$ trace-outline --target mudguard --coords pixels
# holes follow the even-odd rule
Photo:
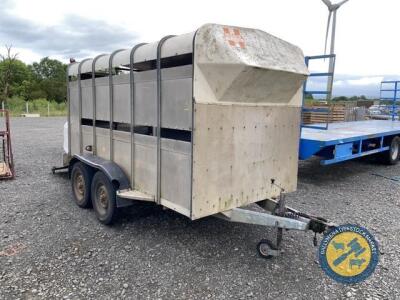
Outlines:
[[[91,154],[83,154],[81,155],[75,154],[71,160],[69,164],[69,174],[71,174],[73,164],[77,161],[80,161],[91,167],[99,170],[103,172],[109,179],[117,190],[121,190],[130,189],[130,183],[128,178],[122,169],[115,163],[109,160],[107,160]],[[126,200],[117,196],[116,199],[116,203],[117,207],[124,207],[132,205],[132,201]]]

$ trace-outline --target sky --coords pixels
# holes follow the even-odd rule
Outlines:
[[[215,23],[261,29],[301,47],[305,55],[323,54],[328,9],[320,0],[253,0],[239,1],[215,0],[189,1],[177,0],[159,1],[115,0],[109,1],[95,0],[0,0],[0,45],[12,45],[22,61],[31,63],[47,56],[67,62],[70,57],[79,59],[121,48],[131,48],[135,43],[155,41],[168,34],[180,34],[193,31],[205,23]],[[400,0],[350,0],[339,9],[337,17],[336,50],[337,57],[335,70],[334,95],[365,95],[372,97],[379,95],[379,83],[384,79],[400,79],[400,41],[397,36],[398,32],[398,14],[400,10]],[[316,88],[323,87],[323,82],[315,81],[310,85]],[[322,67],[310,65],[311,70]]]

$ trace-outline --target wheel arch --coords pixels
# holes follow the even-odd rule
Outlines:
[[[128,178],[122,169],[115,163],[109,160],[107,160],[91,154],[86,154],[80,155],[76,154],[71,158],[69,165],[69,175],[70,175],[74,164],[79,161],[92,168],[103,172],[114,186],[116,190],[121,189],[121,190],[130,188],[130,183]]]
[[[396,134],[392,135],[388,135],[384,137],[384,145],[390,145],[393,139],[398,138],[396,139],[400,139],[400,134]]]

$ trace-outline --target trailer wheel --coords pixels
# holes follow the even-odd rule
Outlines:
[[[389,150],[382,154],[384,163],[388,164],[389,165],[394,165],[398,163],[400,155],[400,138],[396,136],[392,140],[389,147]]]
[[[265,239],[262,239],[257,245],[257,251],[261,258],[270,259],[277,255],[275,255],[271,254],[274,253],[276,253],[277,249],[273,243],[269,240]]]
[[[111,224],[115,220],[117,212],[116,203],[116,191],[113,185],[103,172],[99,171],[94,175],[92,182],[91,190],[93,207],[97,217],[100,222],[107,225]]]
[[[92,169],[80,162],[78,162],[73,165],[71,173],[71,184],[73,197],[75,202],[79,207],[83,208],[87,208],[91,206],[91,182],[93,177],[93,173]]]

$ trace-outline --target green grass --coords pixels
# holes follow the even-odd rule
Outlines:
[[[49,101],[45,99],[36,99],[28,102],[29,106],[29,113],[37,113],[44,117],[48,116],[48,102],[49,104],[50,112],[49,116],[67,116],[67,108],[66,103],[58,103],[54,101]],[[11,116],[20,116],[26,112],[26,101],[20,98],[15,97],[8,100],[5,104],[5,109],[9,110]]]

